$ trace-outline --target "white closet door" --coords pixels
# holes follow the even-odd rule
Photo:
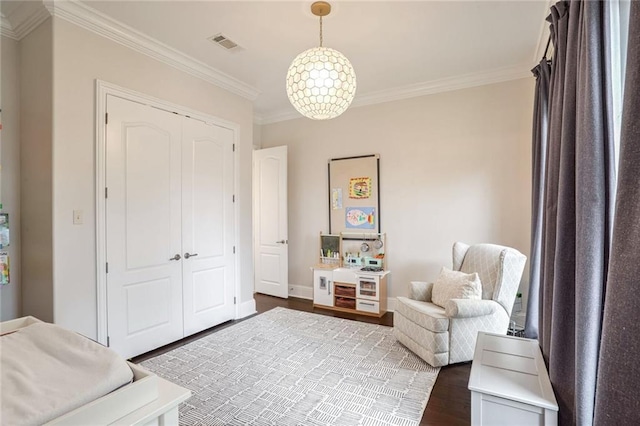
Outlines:
[[[127,359],[183,337],[181,244],[181,118],[170,113],[108,95],[107,102],[108,116],[106,154],[106,177],[108,192],[106,205],[108,333],[111,348]]]
[[[287,201],[287,146],[282,146],[253,151],[254,218],[254,233],[255,291],[261,293],[282,298],[288,298],[289,285],[288,280],[288,236]]]
[[[184,325],[185,335],[189,335],[234,318],[234,290],[235,286],[234,245],[234,203],[233,199],[234,173],[233,132],[228,129],[203,123],[196,120],[183,118],[182,166],[183,198],[183,225],[182,239],[183,251]]]

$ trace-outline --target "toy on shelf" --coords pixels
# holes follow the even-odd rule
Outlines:
[[[355,233],[323,234],[321,231],[319,241],[319,257],[318,266],[322,268],[329,269],[343,267],[355,268],[359,269],[363,267],[372,267],[378,269],[387,269],[385,257],[386,234],[376,233]]]
[[[324,234],[320,233],[320,243],[319,254],[320,252],[319,264],[326,267],[338,267],[342,266],[340,253],[341,247],[341,236],[339,235]]]

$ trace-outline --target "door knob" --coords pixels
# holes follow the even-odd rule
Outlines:
[[[184,256],[185,258],[186,259],[190,259],[188,258],[192,257],[198,256],[198,253],[191,254],[187,252],[187,254],[186,252]]]
[[[285,244],[289,241],[287,240],[283,240],[285,239],[275,242],[278,244]]]
[[[181,256],[178,254],[176,254],[176,255],[168,260],[173,261],[175,261],[173,260],[177,261],[181,259]]]

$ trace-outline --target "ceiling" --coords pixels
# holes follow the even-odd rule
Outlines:
[[[525,77],[541,56],[546,42],[546,18],[549,8],[549,0],[525,1],[332,1],[332,13],[323,19],[324,45],[340,51],[351,60],[357,75],[357,93],[353,105],[361,105],[517,78]],[[253,94],[246,97],[255,98],[254,109],[258,122],[271,122],[299,116],[287,100],[284,82],[288,66],[297,54],[320,43],[318,19],[309,12],[312,1],[162,1],[81,1],[103,19],[110,18],[202,64],[245,85]],[[228,51],[207,39],[221,32],[241,47]],[[3,1],[3,19],[14,12],[15,3]]]

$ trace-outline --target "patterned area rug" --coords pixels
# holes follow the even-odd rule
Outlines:
[[[274,309],[214,333],[157,357],[144,361],[141,365],[162,377],[193,391],[193,396],[180,406],[180,424],[189,425],[418,425],[439,370],[427,364],[396,341],[388,327],[281,308]]]

